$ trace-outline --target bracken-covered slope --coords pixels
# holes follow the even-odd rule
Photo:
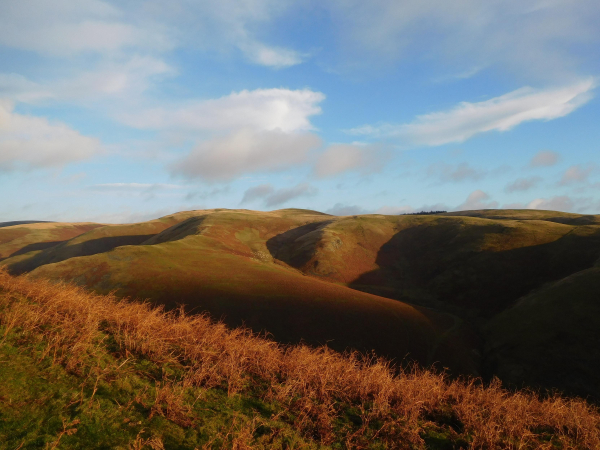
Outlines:
[[[599,276],[592,268],[600,256],[600,218],[596,216],[525,210],[488,210],[428,215],[385,216],[371,215],[337,217],[312,211],[291,209],[268,212],[241,210],[209,210],[180,213],[146,223],[99,228],[52,248],[3,260],[13,273],[31,272],[33,276],[71,280],[100,292],[116,290],[118,295],[144,298],[171,307],[183,304],[192,311],[206,311],[234,326],[244,323],[256,331],[267,331],[281,342],[326,343],[336,349],[356,348],[403,360],[404,355],[426,365],[436,361],[458,372],[500,374],[507,381],[562,388],[586,395],[599,395],[593,390],[594,375],[578,369],[576,384],[561,383],[557,377],[545,376],[535,357],[538,341],[521,338],[514,329],[501,323],[519,323],[516,319],[502,322],[501,317],[519,309],[520,299],[538,292],[541,303],[552,294],[558,296],[557,304],[570,305],[573,297],[564,290],[548,291],[553,284],[573,276],[591,305],[598,294],[574,274],[585,273],[592,282]],[[564,340],[562,354],[580,352],[580,367],[595,358],[574,335],[585,330],[587,342],[600,342],[600,316],[584,315],[569,318],[570,327],[581,321],[586,323]],[[539,329],[560,329],[560,315],[558,306]],[[567,367],[562,378],[572,374]]]

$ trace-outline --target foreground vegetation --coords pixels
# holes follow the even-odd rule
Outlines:
[[[180,312],[165,312],[145,304],[90,294],[78,287],[0,273],[0,448],[14,449],[41,448],[274,448],[541,449],[600,449],[600,411],[581,400],[503,390],[497,381],[486,387],[476,381],[452,381],[439,374],[420,370],[400,371],[381,360],[353,354],[342,355],[329,350],[297,346],[284,347],[242,329],[231,330],[202,316],[187,316]]]

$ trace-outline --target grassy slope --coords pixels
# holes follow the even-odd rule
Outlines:
[[[42,265],[58,262],[71,258],[102,253],[124,245],[138,245],[166,229],[195,215],[195,212],[191,211],[176,214],[141,223],[117,225],[97,225],[93,228],[89,227],[83,233],[75,234],[69,239],[38,251],[27,252],[27,248],[21,249],[19,256],[3,263],[9,265],[13,273],[21,273],[28,272]]]
[[[600,398],[600,267],[596,266],[577,273],[543,287],[520,300],[514,307],[495,317],[487,327],[488,370],[497,374],[504,380],[519,386],[525,384],[552,387],[574,394],[593,397],[597,402]]]
[[[0,228],[0,261],[6,258],[26,253],[39,251],[54,246],[101,226],[101,224],[85,223],[31,223],[4,227]]]
[[[344,288],[344,284],[359,290],[449,311],[468,319],[486,320],[512,306],[521,296],[591,267],[600,255],[600,217],[544,211],[516,210],[483,210],[428,216],[366,216],[336,217],[304,210],[284,210],[267,213],[248,211],[212,210],[181,213],[168,219],[178,223],[145,241],[144,245],[120,247],[112,251],[43,266],[33,272],[39,276],[73,280],[104,293],[116,288],[120,294],[145,298],[171,306],[183,303],[226,319],[234,327],[244,322],[256,330],[266,329],[282,342],[297,342],[301,337],[312,343],[328,343],[335,348],[375,349],[382,354],[399,358],[407,354],[424,363],[437,360],[464,371],[476,371],[477,358],[467,353],[480,344],[461,320]],[[527,315],[539,316],[541,321],[524,335],[510,327],[514,320],[496,320],[490,338],[487,368],[510,382],[524,381],[596,396],[596,376],[584,366],[596,367],[596,357],[584,343],[596,338],[597,314],[574,315],[563,321],[561,311],[571,311],[566,307],[542,308],[540,299]],[[597,274],[593,269],[587,277],[575,277],[577,296],[592,305],[597,292],[591,287]],[[539,349],[547,344],[559,350],[551,354],[562,375],[552,376],[551,365],[541,364]],[[573,296],[566,289],[542,290],[537,297],[556,296],[555,304],[569,305]],[[544,331],[561,330],[561,339],[547,339]],[[568,354],[577,355],[577,364],[565,363]],[[141,234],[130,225],[131,234]],[[570,376],[578,382],[564,381]]]
[[[229,212],[212,213],[192,218],[167,230],[148,241],[151,245],[125,246],[106,253],[70,259],[38,268],[31,274],[39,277],[71,280],[104,293],[117,289],[118,295],[152,299],[154,303],[174,307],[183,303],[192,311],[209,311],[213,317],[222,318],[231,326],[247,325],[256,331],[266,330],[281,342],[298,342],[302,340],[312,344],[326,344],[339,350],[353,348],[365,351],[375,350],[379,354],[400,360],[406,357],[427,364],[438,361],[460,372],[473,373],[476,369],[467,348],[452,336],[444,336],[444,332],[455,324],[450,316],[361,292],[306,276],[284,265],[274,263],[266,246],[267,239],[291,227],[322,220],[322,215],[279,213]]]
[[[556,397],[541,399],[529,393],[508,393],[495,384],[485,388],[478,383],[451,382],[431,372],[393,373],[386,364],[304,347],[284,348],[239,330],[229,330],[204,318],[167,315],[138,303],[117,302],[114,298],[94,296],[72,287],[12,277],[0,273],[0,449],[62,448],[202,449],[399,448],[419,450],[468,449],[591,449],[600,446],[600,412],[584,402]]]
[[[600,255],[600,225],[571,225],[540,219],[541,214],[512,211],[496,211],[495,219],[461,216],[362,216],[337,219],[292,241],[277,254],[290,264],[306,273],[326,280],[345,283],[354,288],[388,297],[431,306],[453,312],[488,318],[509,306],[521,296],[545,283],[556,280],[591,266]]]

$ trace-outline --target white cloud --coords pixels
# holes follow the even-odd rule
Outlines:
[[[263,184],[247,189],[241,203],[255,201],[261,199],[267,207],[278,206],[300,197],[313,196],[317,194],[318,189],[306,183],[301,183],[290,188],[285,188],[275,189],[271,184]]]
[[[325,97],[322,93],[309,90],[267,89],[256,89],[258,90],[234,92],[229,95],[216,99],[192,102],[188,105],[170,108],[157,108],[134,114],[124,115],[120,118],[127,124],[139,128],[193,130],[191,131],[210,130],[230,130],[238,128],[247,127],[257,130],[278,130],[285,132],[307,131],[313,129],[308,117],[321,113],[320,103]]]
[[[486,175],[485,171],[471,167],[468,163],[463,162],[456,165],[452,165],[444,163],[435,163],[430,165],[427,169],[427,175],[430,177],[437,177],[442,182],[451,182],[474,181],[480,180],[482,178]]]
[[[490,196],[486,193],[481,190],[477,190],[470,193],[465,202],[453,209],[456,211],[469,210],[491,209],[499,207],[497,201],[490,201]]]
[[[119,51],[125,48],[134,48],[163,50],[171,47],[172,43],[158,24],[137,25],[133,17],[124,17],[123,11],[107,2],[96,0],[58,0],[50,2],[43,0],[4,0],[0,5],[0,44],[10,47],[38,52],[42,54],[65,57],[85,52],[95,52],[106,53]]]
[[[398,138],[411,144],[435,146],[455,142],[462,142],[479,133],[491,131],[506,131],[524,122],[534,120],[552,120],[569,114],[590,100],[596,84],[594,79],[588,79],[566,87],[541,90],[522,88],[507,94],[486,101],[475,103],[463,102],[451,110],[432,113],[420,116],[412,123],[397,125],[386,124],[376,127],[369,125],[349,130],[353,134],[366,134],[378,137]]]
[[[394,215],[407,214],[415,212],[415,209],[408,205],[402,206],[383,206],[377,209],[374,213],[385,215]]]
[[[538,185],[542,178],[534,176],[535,177],[520,178],[509,184],[505,187],[505,191],[509,193],[516,192],[521,192],[529,190],[534,187]]]
[[[244,43],[243,42],[237,45],[243,51],[245,55],[250,61],[260,65],[266,66],[278,69],[289,67],[302,63],[306,56],[299,53],[293,50],[276,47],[270,47],[258,42]]]
[[[329,146],[319,157],[314,168],[315,174],[319,177],[325,177],[338,175],[344,172],[357,170],[363,173],[370,173],[380,170],[388,155],[382,149],[380,145],[344,144],[335,144]]]
[[[217,181],[230,180],[245,173],[256,172],[266,172],[282,170],[305,161],[309,152],[322,144],[320,138],[313,134],[307,133],[286,133],[279,131],[255,131],[248,128],[244,128],[231,133],[224,137],[218,137],[198,144],[187,157],[175,164],[172,168],[172,172],[191,178],[199,178],[209,181]]]
[[[332,207],[325,211],[325,213],[334,215],[339,216],[347,216],[354,215],[369,214],[373,212],[363,208],[357,205],[349,205],[342,203],[337,203]]]
[[[424,0],[417,2],[390,0],[374,0],[366,3],[356,0],[333,0],[326,3],[331,9],[335,27],[340,32],[345,56],[351,67],[358,65],[371,69],[375,65],[409,59],[423,59],[423,54],[457,72],[468,72],[470,68],[491,65],[546,79],[561,79],[567,74],[576,73],[581,61],[572,49],[575,45],[586,44],[593,48],[600,39],[600,31],[597,26],[600,15],[600,4],[595,0],[532,0],[524,2],[517,0],[462,0],[458,3],[444,0]]]
[[[0,73],[0,98],[16,102],[31,103],[36,103],[54,97],[54,95],[50,90],[43,86],[28,79],[21,75],[13,73]]]
[[[17,102],[36,104],[50,100],[83,103],[111,98],[112,101],[127,102],[132,102],[140,99],[141,94],[163,78],[177,74],[175,69],[160,59],[147,56],[134,56],[128,58],[109,61],[103,60],[92,70],[86,70],[62,79],[38,83],[32,81],[21,75],[0,73],[0,97]]]
[[[23,168],[42,168],[56,166],[61,166],[67,163],[87,159],[101,150],[100,142],[96,139],[84,136],[60,122],[51,122],[44,118],[15,113],[11,104],[5,101],[0,103],[0,168],[6,169]]]
[[[160,183],[105,183],[103,184],[98,184],[91,186],[92,189],[103,190],[137,190],[160,189],[180,189],[184,187],[180,185]]]
[[[270,184],[261,184],[248,189],[245,192],[241,202],[243,203],[250,202],[263,198],[273,193],[276,189]]]
[[[575,165],[568,168],[563,175],[559,183],[561,186],[573,184],[578,183],[582,183],[587,181],[590,175],[595,168],[594,166],[590,165],[585,168]]]
[[[555,211],[567,211],[565,212],[573,211],[575,207],[575,203],[570,197],[566,196],[556,196],[548,199],[542,198],[535,199],[530,202],[526,207],[529,209],[552,210]]]
[[[555,165],[558,162],[560,155],[556,152],[548,150],[543,150],[545,151],[540,151],[534,155],[534,156],[531,160],[529,165],[532,167],[547,167]]]

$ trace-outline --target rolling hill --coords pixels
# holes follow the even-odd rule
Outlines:
[[[118,296],[140,298],[172,309],[182,305],[190,312],[207,312],[231,326],[245,325],[258,332],[268,332],[281,343],[326,344],[337,350],[354,349],[369,351],[400,361],[412,359],[426,365],[436,362],[456,373],[499,375],[509,383],[564,389],[581,395],[598,396],[595,372],[582,370],[588,357],[590,368],[596,367],[595,349],[588,352],[582,342],[600,342],[599,315],[574,313],[576,301],[586,305],[577,310],[595,312],[597,265],[600,255],[600,218],[596,216],[525,210],[488,210],[428,215],[385,216],[381,215],[333,216],[313,211],[292,209],[267,212],[220,209],[183,212],[145,223],[99,227],[52,247],[18,254],[1,262],[13,273],[29,272],[31,276],[72,281],[100,293],[116,292]],[[537,358],[539,347],[556,345],[556,336],[547,334],[547,330],[560,330],[567,335],[555,357],[564,356],[561,375],[551,376]],[[560,284],[571,279],[578,299]],[[567,363],[569,354],[577,356],[579,364]],[[526,325],[531,316],[537,317],[536,327]],[[576,372],[576,383],[562,382]]]

